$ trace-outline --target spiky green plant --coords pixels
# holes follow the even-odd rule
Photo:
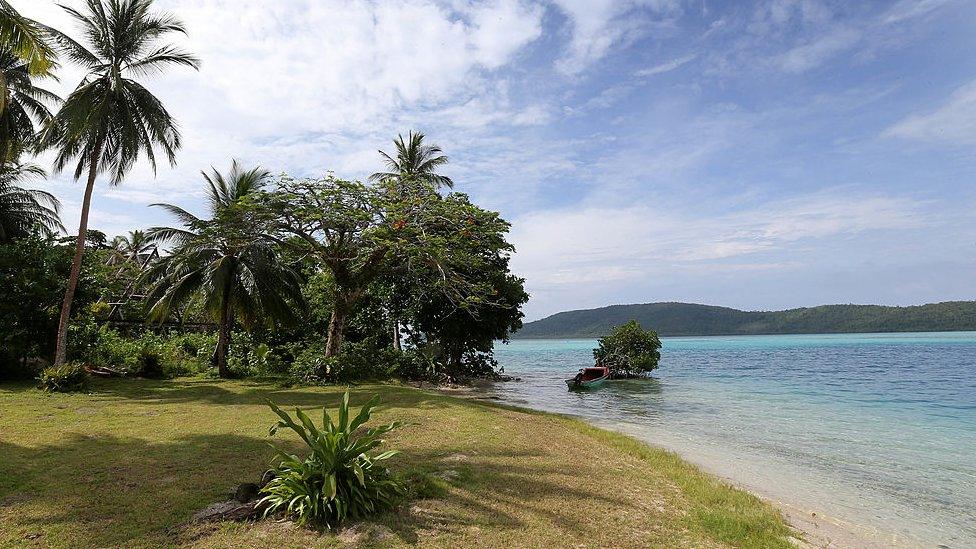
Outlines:
[[[276,452],[276,477],[260,490],[266,494],[257,504],[265,507],[264,516],[280,513],[296,520],[299,524],[334,528],[347,519],[358,519],[392,507],[405,491],[402,485],[393,478],[383,462],[398,453],[392,450],[374,455],[370,452],[383,443],[382,436],[403,425],[399,421],[356,433],[368,420],[379,399],[378,395],[372,397],[350,421],[348,390],[339,403],[338,419],[334,422],[325,406],[321,428],[317,427],[305,412],[296,408],[297,422],[273,403],[267,403],[281,419],[271,427],[270,435],[274,436],[279,428],[288,428],[297,433],[312,452],[303,459],[272,444]]]

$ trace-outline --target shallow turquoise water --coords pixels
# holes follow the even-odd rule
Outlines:
[[[663,339],[662,362],[652,379],[611,381],[605,388],[590,392],[568,392],[562,380],[591,362],[592,340],[520,340],[496,347],[496,357],[507,373],[523,381],[495,384],[489,391],[502,400],[539,409],[576,415],[678,451],[707,468],[776,500],[850,521],[885,540],[953,547],[976,547],[976,333],[889,334],[682,337]]]

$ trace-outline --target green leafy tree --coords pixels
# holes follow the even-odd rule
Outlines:
[[[593,351],[594,357],[599,365],[609,367],[613,378],[640,377],[657,368],[660,358],[661,343],[655,331],[644,330],[636,320],[632,320],[624,324],[616,327],[608,335],[600,338],[598,342],[598,348]]]
[[[467,376],[490,376],[493,363],[491,356],[495,340],[507,340],[511,333],[521,328],[523,315],[521,308],[529,297],[524,288],[524,280],[512,274],[509,268],[510,254],[515,250],[505,237],[510,226],[497,213],[484,210],[471,203],[466,195],[454,193],[443,200],[461,212],[465,221],[458,239],[452,240],[452,253],[445,258],[450,261],[449,270],[467,283],[471,298],[465,307],[458,306],[449,294],[437,289],[438,271],[428,270],[425,275],[416,271],[412,277],[401,280],[400,285],[407,290],[392,298],[406,301],[397,307],[407,313],[405,317],[412,341],[420,346],[433,343],[437,355],[434,359],[446,365],[448,374]]]
[[[406,141],[401,134],[394,141],[396,151],[394,157],[380,149],[379,153],[383,159],[388,171],[373,173],[368,180],[374,182],[386,182],[386,187],[392,192],[401,197],[412,189],[417,189],[416,183],[421,183],[436,189],[444,187],[453,189],[454,181],[438,172],[450,161],[438,145],[424,145],[424,133],[409,131]],[[393,348],[401,350],[401,343],[399,319],[402,312],[397,310],[390,310]],[[388,288],[394,297],[403,291],[397,282],[397,277],[390,277],[388,281]],[[399,300],[393,299],[390,304],[396,304]]]
[[[0,48],[0,78],[5,83],[2,91],[4,108],[0,112],[0,161],[15,162],[23,151],[31,149],[37,145],[38,126],[50,120],[51,114],[48,104],[56,105],[60,103],[60,97],[38,86],[36,82],[37,78],[22,59],[16,56],[8,49]]]
[[[331,301],[333,307],[327,332],[326,358],[337,355],[341,347],[347,319],[368,287],[383,271],[391,246],[384,234],[386,228],[380,196],[374,188],[359,183],[342,180],[330,175],[322,179],[294,179],[286,177],[279,180],[277,190],[257,202],[270,206],[266,213],[281,233],[294,238],[281,238],[283,243],[303,250],[315,259],[319,267],[328,271],[333,282]]]
[[[5,243],[34,234],[51,236],[58,231],[64,230],[58,215],[60,204],[54,196],[44,191],[23,188],[18,185],[31,178],[43,177],[45,172],[33,164],[18,164],[4,161],[0,166],[0,243]]]
[[[262,221],[252,215],[246,205],[268,179],[268,173],[262,169],[242,170],[235,161],[227,177],[213,169],[212,174],[203,174],[207,184],[211,218],[203,220],[175,205],[155,204],[171,212],[185,228],[154,228],[149,231],[149,240],[173,243],[172,253],[148,270],[147,278],[154,283],[148,297],[153,304],[149,315],[158,321],[167,318],[172,312],[196,297],[202,301],[204,310],[213,316],[218,326],[217,364],[220,377],[229,377],[227,361],[232,326],[238,319],[247,329],[259,325],[270,325],[274,320],[293,321],[295,307],[302,305],[301,281],[297,274],[280,262],[275,243],[261,231]]]
[[[54,353],[54,342],[50,335],[57,326],[59,307],[68,274],[71,268],[72,248],[35,235],[0,244],[0,378],[19,372],[32,375],[24,366],[28,359],[40,358],[49,359]],[[78,292],[75,320],[92,315],[89,308],[110,281],[101,267],[101,259],[96,252],[87,256],[81,272],[81,279],[84,284]]]
[[[78,180],[87,170],[87,182],[83,200],[75,256],[63,303],[57,338],[55,362],[60,365],[65,359],[69,318],[85,247],[85,238],[95,179],[101,171],[110,174],[112,184],[119,184],[138,158],[143,157],[156,169],[156,149],[160,149],[170,164],[175,164],[176,152],[181,146],[180,135],[171,116],[160,101],[134,78],[161,72],[172,65],[197,68],[199,63],[195,57],[171,45],[158,43],[160,39],[172,33],[186,33],[183,24],[172,15],[151,13],[152,0],[87,0],[85,12],[63,7],[80,25],[88,43],[87,47],[59,33],[51,37],[68,59],[89,72],[68,98],[42,134],[41,146],[56,150],[55,169],[62,170],[77,158],[73,176]]]
[[[303,251],[323,269],[329,272],[334,283],[333,308],[328,329],[325,357],[332,357],[339,353],[349,315],[366,292],[387,273],[394,272],[406,278],[421,278],[429,282],[428,291],[443,293],[454,307],[467,307],[484,299],[479,294],[480,286],[467,280],[451,266],[463,264],[463,253],[475,222],[469,209],[463,202],[443,198],[428,183],[410,182],[416,187],[403,194],[390,192],[388,179],[377,186],[342,180],[330,175],[326,178],[297,180],[286,177],[279,181],[277,190],[257,202],[267,207],[268,222],[274,224],[284,236],[278,240]],[[505,223],[496,219],[493,223]]]

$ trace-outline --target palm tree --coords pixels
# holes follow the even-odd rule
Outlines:
[[[47,192],[22,188],[18,184],[27,179],[45,176],[44,171],[34,164],[19,164],[11,162],[2,162],[0,166],[0,242],[5,243],[37,233],[51,236],[58,231],[64,230],[58,215],[60,204],[54,196]]]
[[[46,36],[50,30],[32,20],[22,16],[11,6],[7,0],[0,0],[0,49],[7,50],[24,64],[31,75],[38,76],[49,75],[54,63],[55,54]],[[5,110],[7,97],[5,92],[7,85],[4,74],[0,74],[0,114]]]
[[[220,377],[228,377],[227,357],[232,326],[239,319],[246,329],[259,325],[270,325],[274,319],[286,321],[295,320],[294,308],[302,303],[301,280],[296,273],[280,262],[274,240],[261,232],[262,221],[251,219],[241,201],[264,186],[269,177],[268,172],[260,168],[243,171],[235,161],[227,177],[213,169],[212,174],[202,173],[208,185],[208,195],[211,217],[204,220],[173,204],[153,204],[167,210],[179,220],[184,228],[163,227],[150,229],[148,236],[152,240],[174,244],[171,254],[160,261],[149,270],[147,278],[154,282],[148,298],[154,303],[150,311],[151,319],[162,320],[195,298],[201,301],[205,310],[212,315],[218,324],[217,364]]]
[[[148,237],[147,233],[141,230],[129,231],[128,235],[119,235],[113,238],[111,245],[113,253],[110,259],[110,263],[115,264],[129,262],[138,263],[141,255],[146,253],[150,253],[156,248],[156,244]]]
[[[61,170],[77,158],[73,176],[78,180],[87,170],[87,183],[83,200],[76,249],[61,312],[54,363],[60,364],[65,361],[67,331],[73,298],[82,261],[92,192],[98,172],[110,172],[112,184],[118,184],[140,156],[144,156],[156,170],[156,148],[161,149],[171,165],[175,164],[175,154],[180,146],[180,135],[172,118],[158,98],[132,78],[160,72],[171,65],[198,68],[197,58],[170,45],[159,45],[157,40],[171,33],[186,33],[183,24],[171,15],[150,13],[151,0],[87,0],[87,9],[84,13],[68,7],[63,8],[80,24],[89,48],[63,35],[53,34],[52,39],[67,58],[87,69],[89,73],[69,96],[40,137],[42,147],[56,149],[55,170]]]
[[[50,120],[51,112],[45,103],[59,104],[60,100],[58,96],[35,85],[35,80],[26,64],[10,50],[0,48],[0,77],[5,83],[4,89],[0,90],[5,106],[0,113],[0,161],[15,161],[21,152],[33,148],[36,144],[38,126]]]
[[[369,181],[394,180],[404,185],[408,180],[430,184],[435,188],[445,187],[453,189],[454,183],[449,177],[437,173],[438,169],[448,163],[448,158],[442,154],[441,148],[436,145],[423,145],[424,136],[422,132],[412,132],[408,132],[406,143],[402,135],[398,135],[394,142],[396,149],[395,159],[381,150],[379,151],[389,171],[374,173],[369,177]]]

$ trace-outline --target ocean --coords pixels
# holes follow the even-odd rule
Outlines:
[[[595,340],[520,340],[496,345],[496,357],[506,374],[519,377],[522,381],[495,383],[486,390],[494,397],[512,404],[572,415],[676,451],[708,470],[778,502],[841,519],[882,539],[922,546],[976,547],[976,332],[929,333],[679,337],[663,338],[662,360],[649,380],[612,380],[603,388],[587,392],[569,392],[563,380],[591,363]]]

